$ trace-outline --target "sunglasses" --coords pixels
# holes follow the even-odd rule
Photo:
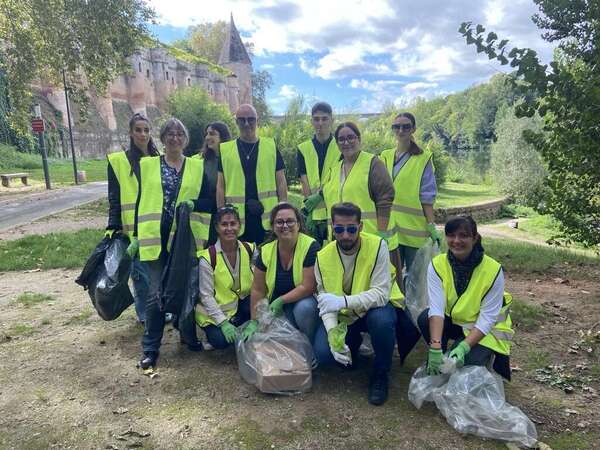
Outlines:
[[[256,117],[236,117],[236,122],[241,125],[246,124],[251,125],[256,123]]]
[[[391,127],[393,131],[403,130],[401,131],[408,131],[412,130],[413,127],[412,124],[391,124],[393,125]]]
[[[357,233],[359,228],[358,225],[346,225],[348,226],[340,225],[334,225],[333,228],[333,232],[336,234],[342,234],[345,232],[352,235]]]
[[[232,204],[225,204],[225,205],[217,209],[217,212],[221,213],[228,212],[237,212],[237,208]]]

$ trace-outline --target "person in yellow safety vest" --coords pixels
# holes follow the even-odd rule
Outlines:
[[[211,245],[215,244],[217,237],[215,224],[213,219],[216,208],[216,192],[218,168],[218,157],[220,153],[220,144],[231,140],[231,134],[227,125],[222,122],[218,121],[209,123],[205,129],[204,143],[198,154],[192,157],[199,158],[203,161],[203,175],[202,184],[198,201],[197,209],[204,218],[210,217],[210,225],[207,245]]]
[[[500,264],[485,254],[475,221],[469,215],[450,219],[445,226],[445,235],[448,246],[448,253],[435,256],[429,267],[427,277],[428,283],[429,307],[418,317],[418,324],[422,334],[429,347],[427,370],[430,375],[439,373],[443,355],[447,349],[449,339],[454,341],[448,356],[457,360],[457,365],[487,365],[493,357],[493,367],[496,372],[510,380],[510,369],[509,354],[514,333],[510,313],[513,298],[504,291],[504,275]]]
[[[243,103],[236,112],[236,121],[240,134],[238,139],[220,145],[220,152],[218,166],[217,193],[217,207],[221,207],[226,203],[231,203],[238,209],[241,220],[240,240],[248,242],[261,243],[265,236],[265,230],[269,228],[269,214],[278,202],[287,200],[287,186],[284,161],[272,138],[266,137],[257,138],[257,113],[253,106]]]
[[[139,258],[145,266],[149,279],[149,293],[146,307],[145,328],[142,340],[143,356],[139,365],[144,369],[155,366],[158,359],[165,321],[164,315],[161,311],[159,303],[162,273],[165,266],[173,238],[176,224],[174,219],[177,205],[183,203],[192,210],[200,191],[202,176],[202,165],[200,160],[183,156],[183,150],[189,141],[188,131],[181,121],[171,117],[163,126],[160,133],[161,142],[165,145],[165,156],[143,158],[140,163],[140,188],[137,202],[133,237],[127,251],[132,258],[139,252]],[[203,225],[190,220],[190,224],[196,245],[197,255],[202,251],[204,242],[200,236],[206,234]],[[201,344],[189,342],[187,346],[194,350],[202,350]]]
[[[213,348],[222,349],[233,343],[237,336],[237,327],[241,325],[250,319],[250,292],[253,280],[252,262],[255,245],[239,241],[240,219],[237,210],[231,205],[225,205],[217,210],[214,216],[215,227],[218,238],[215,244],[204,250],[201,254],[199,265],[199,302],[196,307],[196,322],[205,332],[209,343]]]
[[[361,209],[352,203],[344,202],[331,206],[331,217],[335,240],[326,245],[318,254],[315,266],[315,276],[317,284],[319,313],[322,319],[315,336],[314,348],[319,367],[331,365],[336,362],[346,366],[356,364],[363,331],[369,333],[375,354],[369,385],[368,401],[374,405],[382,405],[388,398],[388,375],[391,367],[395,341],[396,312],[394,306],[399,304],[404,298],[397,285],[385,240],[375,235],[363,232],[364,224],[361,220]]]
[[[340,153],[332,133],[333,118],[331,106],[325,102],[318,102],[311,109],[311,122],[315,132],[312,139],[299,143],[297,153],[297,172],[301,182],[304,199],[304,208],[307,214],[306,227],[321,246],[327,238],[327,213],[322,195],[320,194],[323,176],[329,172],[331,166],[339,161]]]
[[[276,315],[285,314],[286,318],[312,342],[319,319],[316,300],[313,295],[315,291],[314,264],[319,245],[314,239],[304,233],[303,219],[298,209],[290,203],[281,202],[271,211],[270,222],[274,239],[263,244],[256,260],[251,295],[251,315],[252,319],[244,329],[242,336],[246,341],[257,331],[256,308],[257,303],[266,298],[269,302],[271,312]]]
[[[139,187],[140,160],[147,156],[156,156],[160,154],[150,134],[151,124],[147,117],[140,113],[135,113],[129,121],[129,130],[130,142],[128,150],[111,153],[107,155],[108,203],[109,201],[108,221],[106,235],[111,236],[115,233],[120,232],[128,236],[133,233],[135,217],[135,208]],[[142,325],[145,320],[145,308],[148,291],[148,276],[138,258],[134,258],[132,266],[131,277],[133,282],[134,302],[137,319]]]
[[[405,112],[397,115],[391,127],[397,139],[397,147],[385,150],[380,154],[380,159],[384,162],[394,182],[395,192],[394,203],[392,207],[393,235],[391,239],[392,246],[398,245],[401,266],[396,268],[400,281],[402,273],[402,264],[408,273],[418,249],[423,246],[428,238],[440,244],[440,236],[435,227],[433,206],[437,193],[437,189],[431,152],[422,150],[413,140],[413,135],[416,129],[416,119],[411,113]]]

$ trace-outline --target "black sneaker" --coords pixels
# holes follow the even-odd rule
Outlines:
[[[370,404],[378,406],[384,404],[388,397],[388,376],[387,372],[383,371],[377,371],[372,374],[369,381],[369,387],[368,400]]]
[[[158,352],[144,352],[144,354],[142,358],[139,363],[139,367],[144,370],[155,367],[158,357]]]

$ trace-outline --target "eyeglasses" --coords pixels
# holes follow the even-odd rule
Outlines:
[[[241,125],[247,124],[250,125],[255,124],[257,119],[255,118],[257,117],[236,117],[236,122]]]
[[[338,137],[337,142],[337,143],[342,144],[346,143],[346,142],[350,144],[354,143],[358,138],[356,135],[347,135],[349,136],[342,137]]]
[[[352,235],[357,233],[359,228],[358,225],[354,225],[352,224],[350,225],[345,225],[347,226],[341,225],[334,225],[333,228],[333,232],[336,234],[342,234],[345,232]]]
[[[181,132],[176,133],[174,132],[169,132],[168,134],[167,132],[167,137],[172,139],[177,138],[179,138],[180,139],[185,137],[185,134]]]
[[[290,228],[297,224],[297,220],[295,219],[290,218],[290,219],[283,220],[285,219],[278,219],[274,221],[274,224],[278,227],[282,228],[286,226]]]
[[[391,125],[391,127],[393,131],[397,131],[400,130],[404,131],[408,131],[412,130],[413,126],[413,125],[409,123],[407,124],[402,124],[396,123]]]

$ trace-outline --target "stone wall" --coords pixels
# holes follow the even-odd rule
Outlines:
[[[506,198],[480,203],[468,206],[445,208],[435,208],[435,217],[436,223],[443,224],[451,217],[459,215],[470,215],[477,221],[498,218],[502,207],[509,200]]]

